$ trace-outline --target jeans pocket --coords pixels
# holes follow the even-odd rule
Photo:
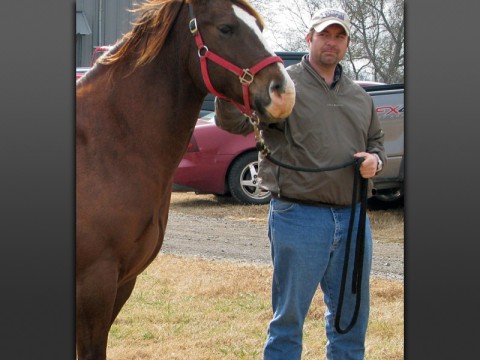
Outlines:
[[[275,213],[285,213],[289,211],[293,210],[296,205],[295,203],[274,198],[273,200],[272,198],[272,211]]]

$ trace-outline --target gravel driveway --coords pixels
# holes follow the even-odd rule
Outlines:
[[[270,257],[270,249],[266,225],[253,222],[207,217],[205,216],[187,215],[171,211],[169,215],[169,220],[163,246],[161,252],[171,254],[197,256],[212,259],[222,259],[261,264],[271,264]],[[374,247],[372,272],[373,276],[404,281],[404,248],[403,243],[388,243],[378,242],[374,240]]]

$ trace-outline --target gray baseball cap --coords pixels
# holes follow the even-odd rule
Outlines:
[[[310,23],[310,29],[314,28],[316,32],[321,32],[327,27],[333,24],[338,24],[342,26],[345,30],[348,36],[350,36],[350,21],[349,17],[343,10],[330,8],[325,8],[316,11],[313,16]]]

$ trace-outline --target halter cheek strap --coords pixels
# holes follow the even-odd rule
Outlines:
[[[231,101],[224,95],[215,90],[211,82],[208,71],[207,58],[220,66],[236,74],[237,75],[242,86],[243,98],[244,105],[232,101],[235,106],[246,115],[251,118],[253,114],[250,104],[249,97],[249,86],[253,81],[256,74],[264,68],[273,63],[278,62],[283,63],[283,60],[278,56],[270,56],[264,59],[249,69],[242,69],[223,58],[209,51],[208,47],[204,45],[203,40],[198,29],[196,18],[194,16],[192,6],[188,3],[189,12],[190,16],[189,29],[195,39],[198,50],[198,54],[200,61],[203,80],[208,90],[217,97]]]

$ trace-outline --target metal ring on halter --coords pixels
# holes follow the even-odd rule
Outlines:
[[[253,113],[252,116],[250,116],[246,114],[243,114],[249,119],[250,123],[255,127],[253,128],[258,128],[258,126],[260,122],[260,120],[257,114],[255,113]]]
[[[202,47],[198,49],[198,55],[201,59],[201,57],[205,57],[207,52],[209,51],[208,47],[204,45]],[[203,54],[202,56],[202,52],[203,50]]]

